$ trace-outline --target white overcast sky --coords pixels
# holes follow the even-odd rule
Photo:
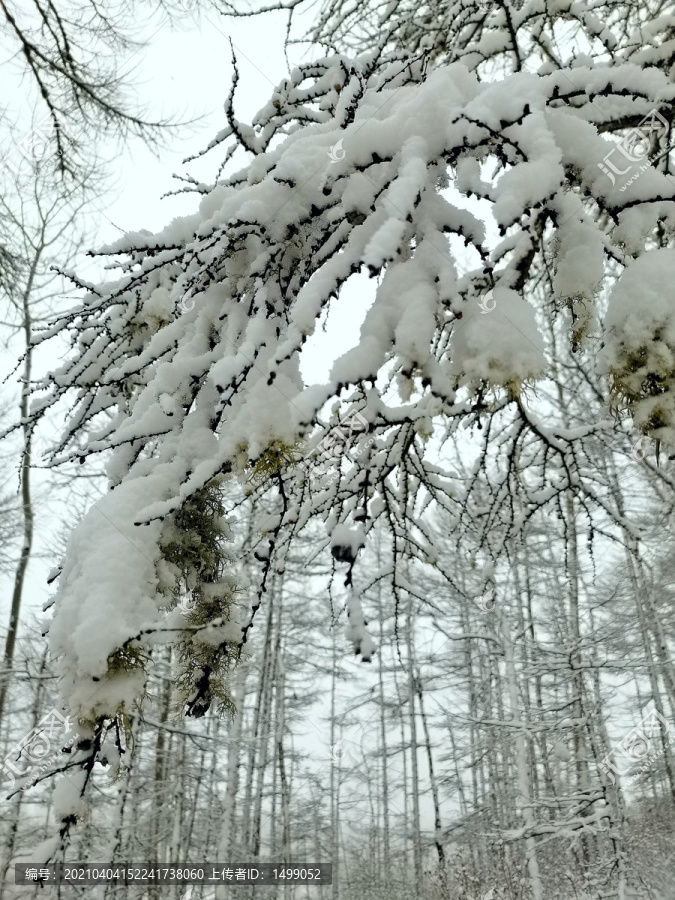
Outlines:
[[[183,165],[182,160],[204,148],[225,123],[223,104],[233,77],[230,40],[235,48],[240,79],[235,100],[236,116],[247,123],[267,101],[273,88],[290,72],[283,46],[287,16],[278,12],[247,19],[226,18],[213,11],[193,11],[173,18],[171,23],[152,19],[148,24],[149,44],[129,59],[127,66],[134,66],[133,79],[139,90],[139,100],[150,102],[153,113],[186,121],[199,118],[200,122],[184,128],[167,142],[167,149],[157,157],[140,141],[132,142],[120,158],[118,187],[106,205],[101,204],[101,237],[105,240],[120,237],[120,231],[159,230],[177,215],[194,212],[199,198],[188,195],[159,199],[179,184],[171,176],[190,172],[211,182],[223,154],[216,148],[204,160]],[[334,357],[354,341],[365,312],[366,294],[351,284],[332,311],[330,336],[319,330],[303,354],[303,375],[311,380],[325,380]],[[307,45],[296,45],[288,57],[291,67],[307,57]],[[237,155],[232,171],[242,166],[243,156]],[[187,6],[195,0],[184,0]]]

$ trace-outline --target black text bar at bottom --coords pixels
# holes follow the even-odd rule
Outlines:
[[[226,863],[184,863],[180,864],[124,863],[63,863],[43,866],[31,863],[15,864],[15,884],[22,885],[39,883],[46,884],[189,884],[278,885],[288,883],[314,885],[332,885],[332,864],[321,863],[315,864],[253,863],[240,864]]]

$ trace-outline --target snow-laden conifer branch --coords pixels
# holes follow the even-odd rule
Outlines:
[[[587,427],[564,434],[542,422],[527,396],[555,363],[555,345],[542,328],[569,315],[569,343],[580,348],[603,326],[599,295],[616,277],[617,262],[628,262],[614,287],[604,336],[607,401],[628,408],[643,432],[666,442],[674,441],[675,307],[665,300],[675,281],[675,250],[654,248],[675,230],[675,182],[655,167],[625,189],[598,166],[613,148],[598,132],[596,98],[606,101],[607,122],[637,123],[656,106],[667,117],[675,89],[663,73],[628,63],[602,69],[582,65],[541,74],[517,73],[486,85],[461,63],[427,72],[427,54],[383,64],[379,54],[353,60],[338,55],[294,70],[250,127],[236,123],[228,106],[229,131],[218,136],[214,149],[230,138],[254,154],[248,166],[201,197],[196,213],[174,221],[158,235],[131,234],[105,249],[123,272],[53,324],[48,335],[68,334],[77,352],[43,382],[33,408],[34,419],[61,401],[72,404],[64,439],[84,427],[92,437],[83,455],[109,450],[110,489],[76,530],[59,581],[50,646],[61,661],[65,698],[75,716],[101,731],[130,709],[141,694],[151,647],[176,624],[176,603],[185,590],[196,594],[201,624],[223,621],[212,640],[179,639],[187,712],[201,716],[215,699],[228,708],[225,677],[261,606],[270,574],[308,523],[323,519],[337,565],[347,563],[345,585],[351,589],[353,569],[376,521],[391,535],[393,601],[409,588],[405,567],[411,560],[433,558],[433,537],[421,514],[439,504],[478,533],[487,571],[535,511],[549,504],[563,516],[561,493],[572,491],[591,520],[598,506],[621,527],[622,516],[588,479],[580,446],[592,434]],[[251,481],[256,494],[275,496],[277,518],[257,552],[259,575],[252,611],[242,629],[234,607],[235,567],[222,545],[229,532],[221,496],[227,485]],[[299,372],[304,345],[346,281],[362,270],[379,280],[357,345],[336,360],[326,384],[304,385]],[[464,485],[425,455],[437,422],[454,435],[460,422],[486,422],[485,449]],[[287,460],[357,411],[367,427],[354,441],[353,458],[318,477]],[[350,590],[348,637],[365,660],[374,651],[360,599]],[[464,275],[449,235],[463,239],[471,269]],[[491,452],[507,463],[496,479],[489,468]],[[484,215],[466,207],[469,194],[482,197]],[[486,238],[489,218],[501,236],[493,248]],[[332,420],[320,427],[320,412],[332,401]],[[651,284],[639,297],[630,286],[634,280]],[[493,306],[479,304],[489,290]]]

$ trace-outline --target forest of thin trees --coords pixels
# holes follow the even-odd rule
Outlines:
[[[218,0],[203,8],[226,18],[255,16],[262,29],[284,10],[289,70],[248,125],[235,114],[237,56],[220,131],[195,158],[213,160],[213,182],[184,177],[177,190],[194,195],[194,211],[155,234],[139,230],[103,247],[95,241],[98,201],[110,175],[83,129],[103,140],[142,140],[159,147],[187,125],[147,114],[120,72],[124,50],[134,43],[123,8],[35,0],[35,14],[0,2],[1,37],[47,135],[37,150],[0,114],[6,151],[0,200],[0,281],[4,405],[0,423],[0,571],[5,589],[0,636],[0,897],[207,900],[229,897],[352,900],[675,900],[675,554],[675,176],[672,172],[675,14],[660,0],[474,0],[281,2],[259,8]],[[332,865],[331,884],[15,884],[15,866],[87,863]],[[327,332],[349,281],[367,311],[355,345],[336,355],[326,382],[301,375],[303,354],[317,327]],[[40,612],[32,594],[37,561],[49,564],[50,600]],[[98,282],[85,275],[86,253],[108,273]]]

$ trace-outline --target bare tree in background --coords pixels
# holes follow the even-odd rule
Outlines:
[[[67,300],[69,287],[60,273],[51,269],[57,260],[65,269],[72,266],[83,249],[87,198],[99,180],[92,172],[87,190],[76,193],[54,178],[49,166],[34,162],[27,190],[0,194],[0,216],[12,230],[16,257],[21,260],[21,266],[7,291],[3,325],[8,346],[15,347],[14,337],[20,335],[22,345],[20,398],[16,427],[22,435],[22,445],[19,454],[19,474],[21,505],[21,547],[13,581],[11,605],[0,680],[0,723],[3,717],[13,663],[27,569],[33,549],[35,512],[31,483],[31,468],[48,463],[48,453],[41,440],[37,443],[29,419],[29,401],[33,371],[36,333]],[[73,436],[66,435],[63,440],[50,442],[62,452],[72,447]]]
[[[79,179],[83,171],[83,142],[73,136],[84,128],[89,142],[108,134],[124,138],[130,135],[140,136],[147,142],[155,142],[169,121],[149,118],[147,111],[129,99],[131,82],[128,72],[122,72],[128,57],[143,47],[140,24],[157,6],[142,0],[101,5],[85,0],[72,4],[39,0],[23,3],[0,0],[0,45],[10,57],[11,63],[35,90],[34,98],[38,103],[36,128],[52,133],[57,149],[57,167],[61,174]],[[22,138],[29,143],[36,137],[30,133]]]

